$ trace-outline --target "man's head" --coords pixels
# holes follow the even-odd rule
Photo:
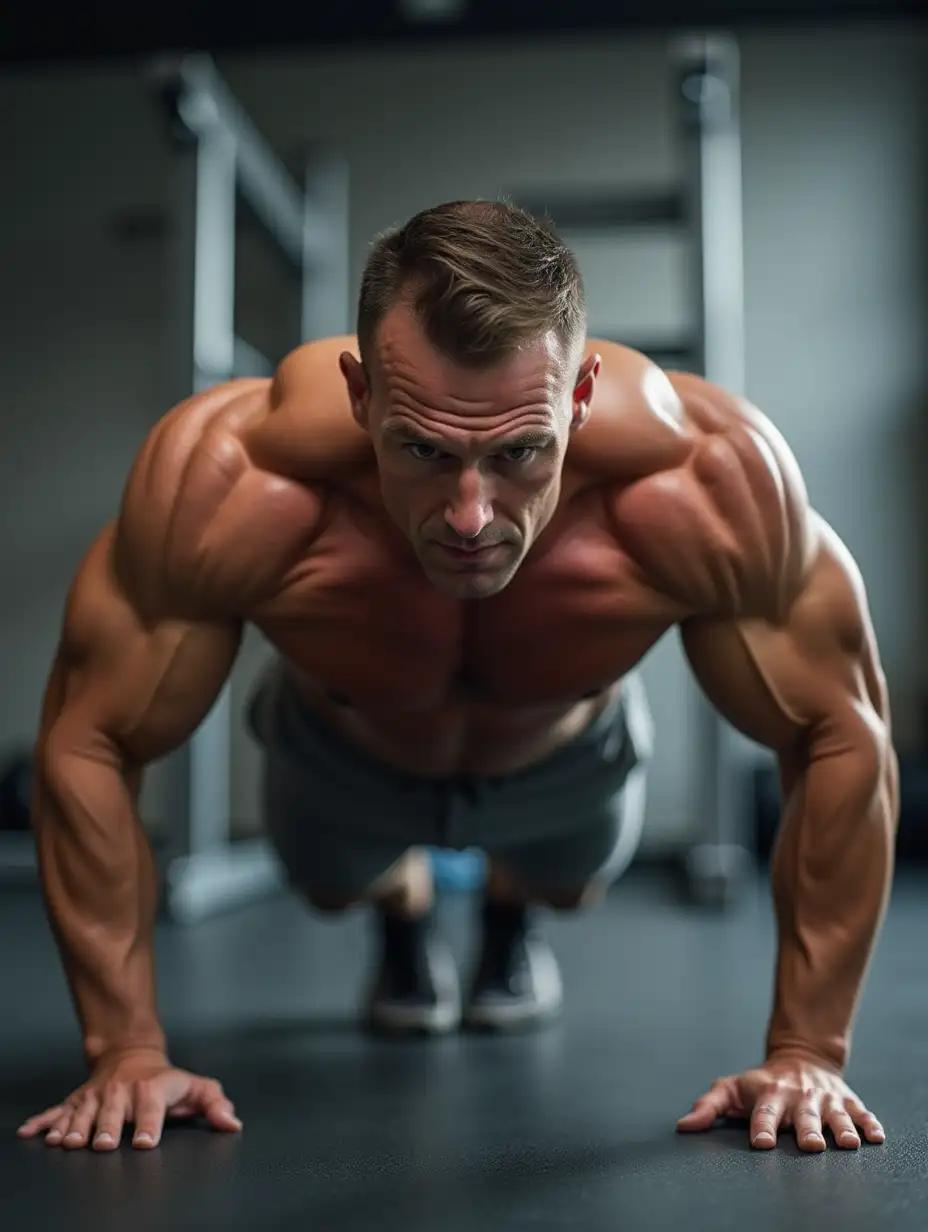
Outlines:
[[[412,545],[427,576],[440,590],[460,598],[486,597],[503,590],[556,508],[568,436],[586,419],[599,359],[583,359],[586,324],[582,284],[574,257],[549,227],[508,204],[460,201],[423,212],[400,229],[381,236],[370,254],[362,281],[358,318],[361,364],[347,353],[341,360],[356,420],[371,436],[377,457],[384,505]]]

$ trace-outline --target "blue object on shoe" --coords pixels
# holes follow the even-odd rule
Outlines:
[[[479,849],[467,849],[463,851],[453,851],[441,849],[430,849],[430,858],[436,887],[443,890],[460,891],[469,891],[482,888],[485,878],[485,857]]]

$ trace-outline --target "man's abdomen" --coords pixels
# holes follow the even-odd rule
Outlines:
[[[408,774],[428,778],[506,775],[528,768],[574,740],[607,706],[615,686],[592,698],[578,700],[572,704],[520,709],[469,699],[447,700],[421,711],[369,712],[343,703],[336,697],[323,695],[304,683],[301,690],[305,702],[322,721],[373,759]]]

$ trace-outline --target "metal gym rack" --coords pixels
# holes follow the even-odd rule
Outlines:
[[[348,224],[348,176],[344,162],[324,153],[307,160],[303,187],[298,186],[228,88],[208,56],[161,60],[152,67],[150,83],[167,109],[177,144],[178,207],[175,230],[180,288],[172,317],[177,330],[178,383],[176,401],[233,377],[270,375],[274,364],[235,332],[236,207],[239,194],[302,280],[300,336],[303,341],[347,331],[349,317]],[[280,870],[265,840],[231,841],[232,716],[228,683],[205,721],[191,739],[168,760],[170,834],[163,852],[156,847],[163,879],[163,902],[170,919],[192,922],[265,893],[280,884]],[[32,832],[0,832],[0,885],[36,882],[36,854]]]
[[[548,214],[565,233],[670,230],[686,234],[691,263],[691,331],[676,340],[624,339],[663,366],[698,372],[738,395],[744,391],[744,306],[739,47],[735,38],[724,34],[695,34],[672,41],[668,58],[674,83],[683,172],[679,185],[668,191],[560,197],[555,193],[536,200],[520,198],[520,204],[534,213]],[[686,851],[683,863],[688,893],[696,902],[724,906],[754,863],[745,834],[746,803],[741,790],[744,777],[738,737],[699,693],[695,694],[694,726],[699,749],[700,776],[695,803],[697,838]]]
[[[302,188],[296,184],[207,57],[193,56],[155,64],[151,78],[168,107],[178,145],[181,293],[176,316],[182,362],[180,397],[236,377],[270,375],[274,364],[235,332],[236,209],[239,194],[302,280],[300,341],[346,332],[349,320],[348,175],[345,163],[330,153],[308,158]],[[164,905],[169,918],[186,924],[259,897],[281,885],[280,865],[265,839],[231,840],[232,733],[231,683],[227,683],[206,720],[169,762],[171,835],[164,867]]]
[[[274,363],[235,332],[236,216],[240,196],[302,281],[300,336],[301,341],[346,332],[349,322],[348,173],[343,160],[322,152],[307,159],[303,186],[297,184],[227,86],[209,56],[186,56],[155,61],[146,82],[167,111],[176,145],[177,211],[172,235],[178,256],[179,290],[173,313],[178,363],[176,401],[232,378],[271,375]],[[190,740],[168,759],[168,814],[171,820],[165,848],[158,851],[166,914],[177,922],[191,922],[262,895],[280,885],[281,871],[265,840],[231,841],[232,715],[228,682],[210,713]],[[36,880],[36,858],[32,834],[0,832],[0,884]]]

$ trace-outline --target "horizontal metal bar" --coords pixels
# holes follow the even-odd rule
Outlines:
[[[644,192],[624,194],[609,193],[563,196],[563,190],[548,197],[534,194],[531,199],[517,202],[521,207],[537,217],[549,217],[560,230],[582,230],[681,226],[685,221],[685,198],[683,190]]]
[[[698,350],[694,343],[683,341],[659,341],[635,340],[634,338],[613,336],[607,331],[600,331],[592,328],[588,331],[591,338],[614,342],[637,351],[646,356],[662,368],[679,369],[696,372],[698,361]]]
[[[666,370],[679,370],[698,374],[699,366],[698,358],[694,349],[666,349],[659,346],[651,347],[646,345],[635,348],[660,367]]]
[[[151,71],[157,87],[168,94],[180,120],[196,138],[205,139],[215,135],[218,130],[230,136],[235,142],[237,179],[241,190],[252,208],[295,266],[302,268],[307,243],[322,250],[325,237],[306,235],[303,194],[241,105],[237,101],[207,55],[158,60]]]

